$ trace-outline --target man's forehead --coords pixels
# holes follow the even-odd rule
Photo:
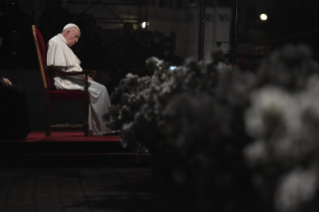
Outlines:
[[[81,32],[79,28],[73,27],[75,28],[70,29],[75,33],[81,35]]]

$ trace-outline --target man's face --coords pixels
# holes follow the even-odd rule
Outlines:
[[[163,54],[166,56],[168,55],[171,49],[171,44],[168,42],[164,42],[161,47],[162,49]]]
[[[77,28],[72,28],[66,32],[66,36],[65,37],[67,44],[67,45],[71,47],[72,46],[76,43],[77,43],[79,38],[80,38],[81,34],[80,30]]]

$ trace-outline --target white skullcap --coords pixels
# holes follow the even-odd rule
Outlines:
[[[66,25],[63,29],[63,31],[67,29],[75,27],[79,29],[79,27],[77,25],[70,23]]]

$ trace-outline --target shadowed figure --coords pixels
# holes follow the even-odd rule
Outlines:
[[[156,57],[161,60],[163,60],[171,65],[178,66],[183,64],[183,59],[174,54],[173,49],[173,43],[171,38],[169,37],[167,37],[163,39],[158,50],[155,54],[155,58]]]
[[[9,79],[5,78],[0,78],[0,99],[1,97],[0,106],[1,115],[0,124],[0,139],[21,139],[25,138],[30,131],[27,103],[25,90],[24,90],[23,86],[19,85],[13,85]]]

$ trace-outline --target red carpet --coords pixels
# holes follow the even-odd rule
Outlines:
[[[84,136],[84,133],[79,131],[58,131],[54,132],[53,130],[50,137],[46,137],[44,132],[32,132],[28,134],[27,138],[19,140],[10,140],[0,141],[3,142],[21,142],[25,143],[32,142],[91,142],[89,141],[96,142],[109,142],[107,141],[113,142],[120,141],[120,136],[118,135],[95,136]]]

